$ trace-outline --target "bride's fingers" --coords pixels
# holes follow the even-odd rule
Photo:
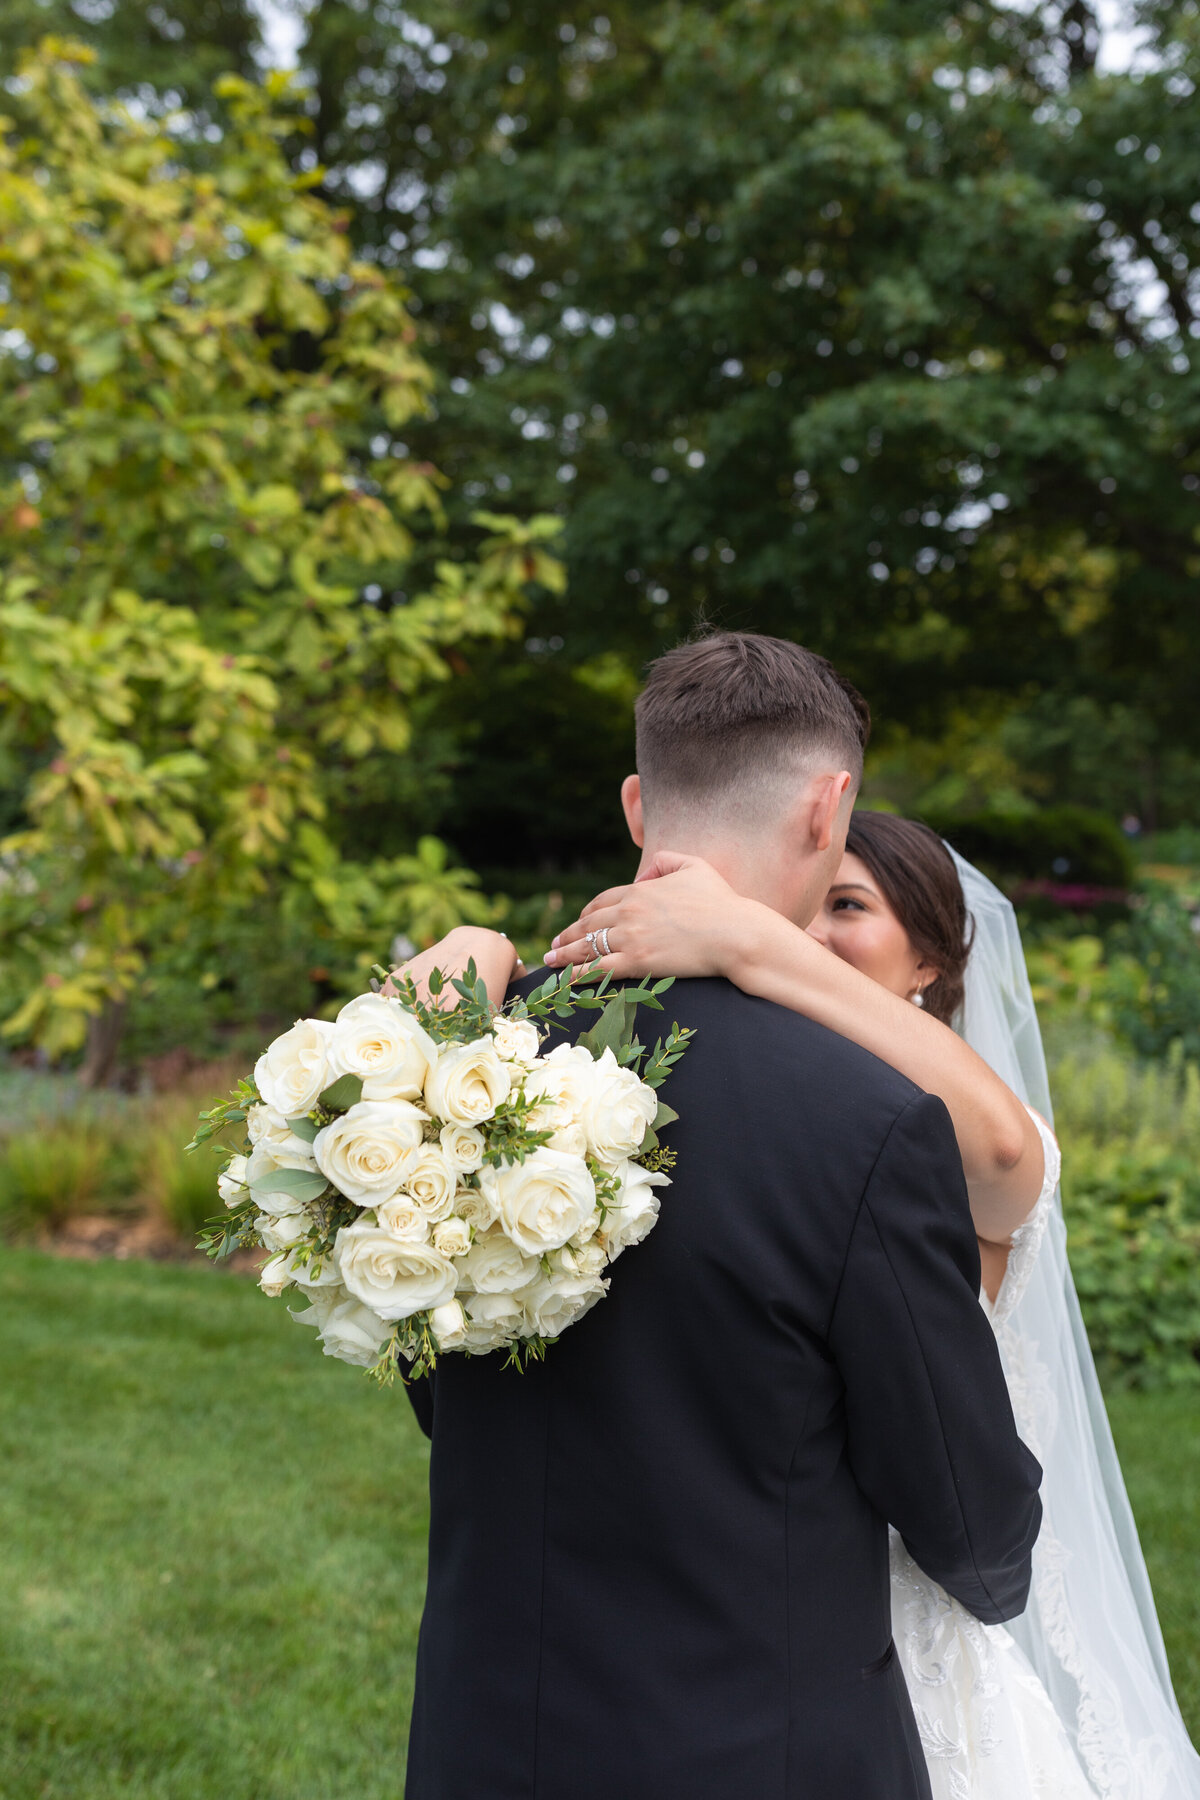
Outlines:
[[[547,967],[564,966],[569,962],[575,963],[604,961],[606,954],[619,953],[621,946],[618,934],[621,930],[619,908],[606,908],[596,913],[591,920],[577,922],[560,933],[545,954]],[[609,945],[604,935],[605,931],[618,940]]]
[[[594,897],[583,910],[580,916],[580,922],[590,929],[594,929],[594,920],[597,913],[619,907],[622,902],[634,892],[636,884],[625,884],[605,890]]]

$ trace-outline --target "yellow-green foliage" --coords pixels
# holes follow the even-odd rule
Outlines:
[[[413,695],[448,672],[442,652],[457,641],[509,633],[530,583],[561,586],[561,569],[545,549],[557,522],[483,515],[476,561],[453,561],[437,551],[444,478],[409,455],[398,431],[430,408],[431,379],[401,285],[377,266],[354,260],[342,219],[313,191],[321,172],[295,173],[279,141],[308,127],[286,76],[220,84],[231,123],[199,172],[180,151],[172,120],[93,98],[77,77],[87,50],[51,41],[25,60],[0,118],[0,687],[5,701],[0,743],[31,776],[21,802],[27,826],[0,848],[0,936],[10,1037],[34,1037],[55,1055],[82,1043],[88,1016],[140,989],[159,944],[186,937],[194,920],[253,903],[271,909],[304,884],[330,800],[320,764],[408,746]],[[456,890],[441,878],[439,921]],[[406,874],[383,869],[383,881],[403,890]]]
[[[1059,1058],[1052,1071],[1052,1085],[1064,1160],[1063,1181],[1070,1259],[1090,1337],[1103,1376],[1111,1383],[1147,1386],[1197,1383],[1200,1373],[1200,1070],[1177,1053],[1160,1062],[1137,1062],[1100,1037]]]

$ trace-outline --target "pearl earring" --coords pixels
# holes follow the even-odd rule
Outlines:
[[[923,1008],[925,1003],[924,998],[923,991],[919,988],[911,997],[912,1003],[919,1008]]]

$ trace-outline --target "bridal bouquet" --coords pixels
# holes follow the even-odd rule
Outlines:
[[[442,976],[433,972],[428,1005],[408,980],[398,996],[364,993],[344,1007],[334,1022],[304,1018],[272,1042],[231,1098],[203,1114],[191,1149],[228,1125],[244,1123],[247,1142],[225,1165],[217,1184],[229,1214],[200,1239],[212,1257],[258,1246],[270,1253],[259,1282],[268,1296],[295,1295],[308,1304],[291,1316],[315,1329],[326,1354],[364,1366],[382,1380],[426,1374],[442,1352],[507,1350],[509,1362],[523,1368],[607,1293],[609,1265],[653,1228],[672,1155],[657,1144],[656,1128],[677,1116],[656,1094],[692,1036],[677,1026],[648,1053],[632,1036],[637,1006],[659,1009],[669,981],[612,991],[609,980],[572,982],[569,970],[497,1012],[470,965],[452,1006]],[[597,1011],[598,1021],[576,1041],[544,1052],[545,1024],[581,1010]]]

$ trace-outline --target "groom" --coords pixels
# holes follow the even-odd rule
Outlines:
[[[1002,1622],[1023,1610],[1040,1515],[1037,1464],[1017,1438],[994,1339],[978,1301],[979,1264],[956,1143],[944,1106],[862,1050],[809,1021],[716,980],[681,980],[670,992],[671,1015],[697,1033],[670,1086],[679,1120],[663,1135],[678,1160],[656,1229],[614,1269],[610,1296],[523,1375],[496,1357],[443,1359],[433,1384],[429,1584],[418,1661],[406,1800],[922,1800],[929,1778],[890,1635],[887,1523],[894,1523],[918,1563],[983,1621]],[[861,766],[865,718],[830,666],[794,644],[725,633],[670,652],[654,665],[637,708],[639,784],[627,806],[646,858],[661,849],[703,852],[739,887],[804,926],[813,918],[840,859]]]

